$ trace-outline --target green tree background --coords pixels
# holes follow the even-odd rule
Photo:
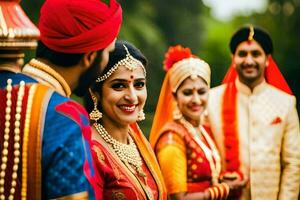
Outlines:
[[[205,60],[210,64],[212,71],[212,86],[219,85],[230,63],[230,53],[228,45],[231,35],[239,26],[250,23],[261,26],[268,30],[273,39],[275,48],[274,57],[282,72],[289,84],[297,99],[300,99],[299,77],[300,73],[300,53],[299,49],[300,43],[299,37],[300,33],[300,0],[269,0],[267,9],[262,13],[253,13],[249,16],[240,16],[226,22],[217,20],[210,16],[210,8],[206,7],[200,0],[128,0],[120,2],[123,9],[123,23],[119,39],[126,40],[133,43],[145,54],[149,61],[147,69],[147,75],[148,99],[145,109],[147,120],[141,123],[141,127],[148,136],[151,126],[152,120],[164,75],[162,68],[162,63],[166,50],[170,45],[181,44],[191,48],[193,53]],[[21,4],[28,16],[37,24],[39,13],[43,0],[23,0]],[[26,59],[34,56],[34,52],[28,52]],[[299,100],[297,106],[299,111],[300,107]]]

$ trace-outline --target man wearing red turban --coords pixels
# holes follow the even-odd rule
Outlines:
[[[107,64],[109,51],[113,50],[115,40],[120,29],[122,18],[122,11],[120,6],[115,0],[111,0],[109,5],[99,0],[47,0],[41,8],[39,23],[39,29],[41,33],[40,40],[38,44],[36,55],[37,59],[33,59],[24,67],[23,72],[30,75],[39,81],[56,88],[59,93],[69,97],[72,91],[79,96],[83,96],[88,89],[89,85],[97,78],[99,74]],[[57,78],[51,73],[53,68],[61,77]],[[61,83],[51,83],[58,80]]]
[[[300,177],[300,137],[299,120],[296,108],[296,100],[287,84],[271,56],[273,49],[272,41],[268,33],[259,27],[247,26],[239,29],[232,37],[230,43],[230,47],[232,55],[232,63],[223,81],[222,85],[212,89],[210,95],[208,109],[209,121],[221,154],[222,159],[223,173],[223,179],[238,182],[249,180],[247,185],[239,185],[231,195],[231,199],[262,199],[275,200],[279,199],[292,200],[297,199],[299,191]]]
[[[20,72],[19,57],[23,55],[20,50],[36,45],[36,39],[38,31],[26,16],[18,4],[19,0],[0,0],[1,14],[3,14],[0,29],[0,57],[6,58],[0,60],[0,100],[0,126],[0,148],[1,156],[0,199],[7,199],[99,199],[93,191],[93,187],[96,182],[97,174],[93,167],[89,145],[91,138],[91,130],[88,116],[83,107],[69,98],[72,91],[80,96],[84,94],[106,66],[109,54],[114,48],[114,43],[119,32],[122,20],[122,9],[116,1],[112,0],[107,4],[99,0],[46,0],[41,10],[39,23],[40,35],[40,40],[37,48],[36,59],[32,59]]]

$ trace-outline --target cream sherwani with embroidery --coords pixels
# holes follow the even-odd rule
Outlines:
[[[245,85],[237,80],[235,83],[238,91],[237,96],[237,111],[240,159],[241,163],[241,170],[245,176],[249,177],[250,183],[248,187],[244,189],[242,199],[267,200],[296,200],[298,196],[300,181],[300,139],[299,120],[296,108],[296,100],[294,96],[287,94],[264,82],[259,85],[252,91]],[[222,166],[226,166],[224,147],[224,136],[223,136],[221,115],[222,101],[226,85],[222,85],[210,90],[208,109],[209,120],[215,139],[220,151],[222,159]]]

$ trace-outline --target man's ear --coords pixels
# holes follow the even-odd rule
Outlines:
[[[235,66],[234,58],[234,54],[231,54],[232,65],[235,69],[236,64]]]
[[[82,59],[82,63],[85,68],[89,68],[96,58],[97,56],[97,52],[93,51],[95,52],[89,52],[84,54]]]
[[[268,54],[267,57],[266,63],[266,67],[270,66],[269,65],[269,61],[271,54]]]

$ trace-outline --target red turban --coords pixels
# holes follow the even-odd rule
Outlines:
[[[49,48],[56,51],[64,53],[85,53],[91,51],[97,51],[106,48],[117,36],[119,32],[122,20],[122,10],[120,5],[115,0],[111,0],[108,5],[98,0],[47,0],[42,7],[40,14],[39,27],[41,34],[40,40]]]

